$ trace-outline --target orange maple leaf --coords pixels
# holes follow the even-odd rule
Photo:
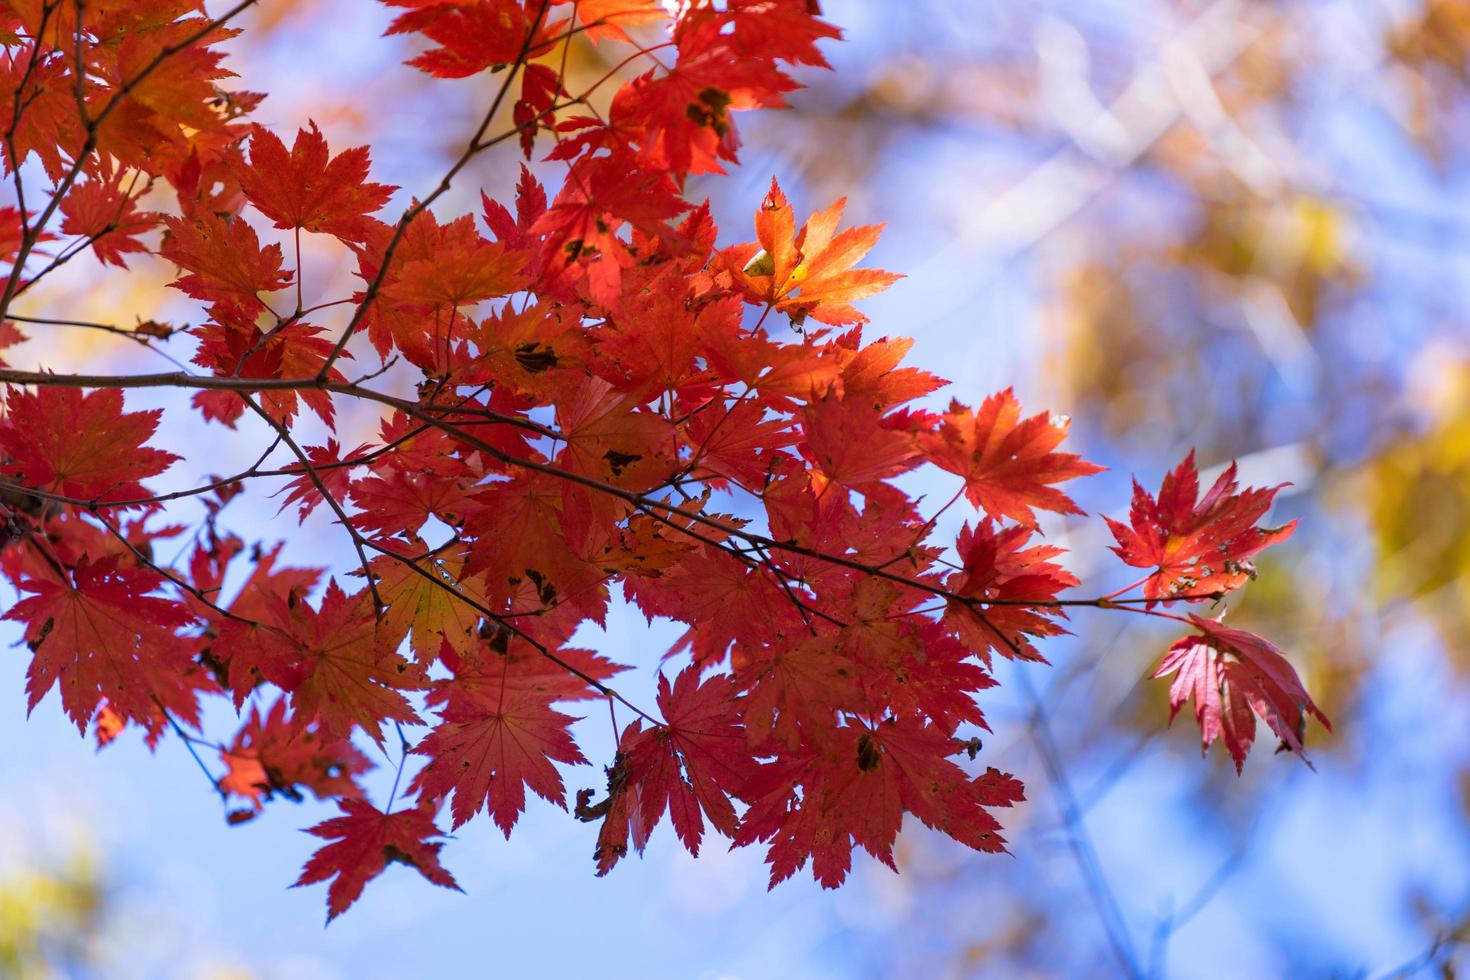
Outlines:
[[[459,593],[483,603],[486,599],[472,576],[463,575],[466,547],[459,545],[414,561],[412,566],[388,555],[371,560],[370,567],[377,580],[378,591],[386,606],[381,624],[392,648],[411,633],[411,647],[415,660],[421,664],[432,663],[445,643],[464,656],[481,642],[476,631],[481,615],[454,593]],[[422,554],[426,548],[417,538],[410,537],[407,550],[414,554]]]
[[[868,319],[849,304],[853,301],[878,293],[903,276],[879,270],[853,268],[876,244],[883,225],[868,225],[837,232],[846,198],[811,216],[798,233],[795,229],[793,209],[773,177],[771,189],[756,214],[755,223],[758,242],[735,246],[721,253],[722,260],[737,287],[744,291],[748,301],[766,303],[801,323],[807,316],[827,324],[863,323]]]
[[[398,303],[461,306],[514,292],[521,287],[524,257],[482,237],[475,228],[473,216],[466,215],[440,226],[429,211],[424,211],[413,221],[396,255],[382,294]]]
[[[623,28],[656,22],[668,16],[668,12],[658,0],[579,0],[576,10],[579,21],[585,26],[588,39],[594,42],[608,39],[622,41],[631,40]]]

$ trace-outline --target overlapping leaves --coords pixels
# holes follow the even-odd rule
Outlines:
[[[1041,533],[1043,516],[1082,514],[1060,485],[1101,469],[1061,447],[1066,419],[1025,412],[1011,390],[937,413],[915,403],[945,383],[903,363],[909,340],[865,337],[859,303],[900,278],[867,264],[881,227],[844,227],[841,200],[804,220],[775,180],[755,213],[755,242],[723,246],[709,209],[685,199],[686,180],[738,161],[737,111],[784,105],[795,65],[824,66],[816,41],[837,36],[805,0],[738,0],[665,6],[633,0],[398,0],[390,34],[417,34],[428,46],[409,63],[436,77],[498,76],[516,128],[477,135],[438,190],[383,215],[395,188],[373,181],[366,146],[333,152],[314,122],[287,143],[266,127],[240,122],[260,97],[223,89],[222,28],[183,6],[131,0],[87,10],[86,24],[6,14],[0,111],[17,117],[6,166],[37,158],[55,208],[0,211],[13,294],[56,213],[60,232],[110,265],[151,250],[178,269],[173,286],[199,306],[188,331],[197,374],[165,379],[198,390],[168,421],[262,426],[273,444],[250,469],[166,496],[146,486],[179,457],[159,447],[160,410],[130,411],[110,381],[13,374],[0,424],[0,569],[25,595],[5,615],[25,625],[30,706],[58,686],[67,716],[110,740],[135,725],[151,738],[201,725],[200,698],[229,695],[245,721],[217,753],[234,822],[306,793],[339,803],[297,884],[328,882],[329,917],[342,913],[390,862],[451,888],[435,818],[446,802],[454,828],[484,813],[508,836],[537,797],[598,826],[593,855],[602,874],[667,823],[692,853],[714,832],[742,845],[764,843],[773,885],[806,866],[827,887],[843,881],[858,847],[889,866],[905,814],[979,851],[1004,848],[998,811],[1024,798],[1016,779],[972,763],[992,655],[1041,661],[1036,641],[1063,631],[1062,591],[1079,584]],[[1149,569],[1143,603],[1212,599],[1245,583],[1253,556],[1292,530],[1259,528],[1275,490],[1237,490],[1232,469],[1200,501],[1192,456],[1151,496],[1137,489],[1129,527],[1112,521],[1124,562]],[[1323,718],[1278,650],[1249,633],[1194,617],[1166,660],[1174,710],[1193,697],[1205,744],[1222,737],[1239,766],[1260,716],[1297,753],[1306,715]],[[226,532],[225,507],[247,482],[278,478],[284,510],[348,536],[358,563],[337,577],[278,564],[279,550]],[[603,625],[615,595],[684,627],[649,703],[610,685],[628,668],[572,643],[585,624]],[[565,180],[551,192],[525,167],[511,207],[484,196],[482,215],[448,213],[443,191],[477,153],[513,136],[529,157],[546,131]],[[544,56],[576,37],[622,45],[667,18],[670,50],[641,61],[598,112]],[[567,785],[583,763],[576,702],[611,703],[616,748],[598,790]],[[361,277],[355,296],[317,297],[298,260],[300,233],[328,236]],[[953,542],[895,479],[926,465],[946,474],[969,518]],[[365,444],[303,438],[303,404],[330,431],[344,399],[371,400],[383,416]],[[367,801],[358,740],[400,749],[399,776],[381,808]],[[176,497],[204,503],[198,527],[155,523]],[[139,204],[145,185],[177,194],[163,218]],[[174,568],[164,543],[193,530],[186,568]],[[360,382],[341,372],[350,356],[372,362]],[[175,334],[155,322],[143,338]]]

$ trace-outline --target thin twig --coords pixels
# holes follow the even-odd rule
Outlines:
[[[1029,701],[1031,712],[1028,728],[1031,732],[1049,779],[1058,797],[1059,808],[1067,831],[1067,838],[1090,898],[1120,967],[1128,977],[1139,980],[1143,975],[1126,921],[1092,844],[1054,738],[1045,707],[1023,667],[1016,672],[1019,687]]]

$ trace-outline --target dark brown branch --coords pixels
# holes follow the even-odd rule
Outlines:
[[[933,582],[900,574],[858,560],[744,530],[699,513],[547,463],[515,456],[432,414],[455,409],[419,405],[413,402],[352,384],[324,382],[313,379],[241,379],[191,376],[174,373],[143,375],[58,375],[49,373],[0,369],[0,383],[42,386],[105,388],[177,387],[228,390],[244,393],[262,390],[325,390],[387,405],[482,452],[505,465],[551,476],[622,500],[664,524],[689,534],[678,520],[695,522],[763,549],[794,554],[872,576],[966,606],[974,611],[1018,657],[1021,651],[1015,640],[992,626],[983,608],[989,606],[1116,608],[1135,613],[1174,619],[1182,618],[1136,606],[1176,601],[1219,599],[1220,593],[1178,596],[1168,600],[1099,598],[1046,600],[987,598],[963,595]],[[526,420],[485,410],[476,410],[491,422],[521,426],[551,438],[565,438],[557,431]]]

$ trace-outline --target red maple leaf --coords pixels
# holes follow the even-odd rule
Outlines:
[[[1009,388],[986,399],[977,411],[954,401],[933,432],[921,433],[918,442],[931,462],[964,478],[966,499],[996,519],[1004,517],[1026,524],[1035,524],[1034,508],[1065,514],[1083,513],[1068,496],[1050,485],[1099,472],[1104,469],[1074,454],[1053,452],[1067,434],[1068,420],[1042,412],[1023,420],[1015,393]]]
[[[704,324],[702,353],[721,377],[732,379],[756,390],[774,406],[784,408],[791,404],[790,399],[808,399],[815,393],[826,393],[841,377],[841,365],[823,349],[808,339],[801,343],[782,344],[771,341],[761,331],[742,331],[737,320],[732,324],[717,321]]]
[[[83,390],[76,388],[44,387],[33,393],[13,388],[6,392],[6,415],[0,421],[0,469],[27,486],[72,497],[103,502],[148,498],[149,493],[139,480],[159,474],[181,457],[143,444],[155,433],[162,410],[124,412],[124,393],[115,389]]]
[[[759,650],[738,650],[734,656],[737,684],[747,692],[743,716],[751,744],[758,746],[773,737],[794,751],[804,740],[819,741],[823,728],[831,728],[840,710],[857,710],[862,704],[857,675],[858,665],[835,649],[831,636],[815,635],[790,646],[781,645]]]
[[[772,887],[812,861],[814,877],[826,888],[838,887],[851,869],[851,850],[859,845],[889,867],[894,867],[893,845],[905,811],[976,849],[999,852],[1004,846],[998,822],[988,809],[1022,800],[1019,784],[994,770],[973,778],[945,757],[960,752],[963,745],[927,723],[902,719],[872,727],[849,726],[819,755],[796,755],[766,768],[750,788],[754,800],[735,839],[736,845],[768,840]],[[799,797],[792,789],[800,784]]]
[[[220,376],[244,378],[300,378],[313,376],[321,369],[332,349],[332,342],[315,327],[299,320],[285,323],[267,332],[259,329],[251,312],[233,304],[220,302],[210,308],[211,321],[191,331],[200,340],[193,361]],[[288,425],[299,409],[298,398],[306,403],[330,428],[335,414],[330,395],[324,390],[307,388],[299,392],[288,389],[266,389],[253,395],[270,417]],[[232,427],[247,408],[240,395],[232,391],[203,391],[196,394],[193,402],[207,419],[219,421]],[[334,366],[327,374],[336,383],[345,380]]]
[[[1258,715],[1281,740],[1281,745],[1304,759],[1305,716],[1313,715],[1330,731],[1330,722],[1309,696],[1292,666],[1275,646],[1258,635],[1191,614],[1189,618],[1201,633],[1176,640],[1152,676],[1165,677],[1177,673],[1170,687],[1171,722],[1184,702],[1193,699],[1201,734],[1202,754],[1217,739],[1223,739],[1239,773],[1254,739]]]
[[[206,652],[210,660],[220,665],[221,681],[232,693],[237,711],[260,684],[270,683],[291,691],[300,683],[302,665],[301,646],[292,636],[290,612],[317,583],[323,570],[308,568],[275,568],[275,562],[282,546],[277,545],[275,549],[260,555],[253,570],[228,608],[232,616],[224,617],[205,610],[212,620],[213,641]]]
[[[17,602],[3,617],[26,624],[25,638],[34,655],[27,675],[28,709],[33,709],[52,686],[60,684],[63,709],[83,733],[105,698],[113,714],[157,732],[166,722],[159,715],[159,707],[196,726],[199,719],[197,692],[209,684],[192,660],[195,644],[174,632],[195,619],[180,602],[152,595],[164,580],[152,571],[122,566],[120,558],[112,557],[93,562],[84,559],[76,565],[70,582],[33,578],[20,581],[20,589],[33,594]]]
[[[684,277],[666,268],[646,272],[641,269],[629,271],[625,288],[637,289],[640,302],[625,305],[599,334],[597,351],[608,358],[609,377],[620,389],[631,392],[641,399],[644,392],[675,391],[695,384],[707,376],[696,367],[701,317],[718,316],[721,311],[697,304]]]
[[[459,827],[488,803],[490,815],[507,837],[525,807],[525,788],[565,809],[565,794],[562,781],[553,763],[580,764],[587,762],[572,740],[568,726],[577,719],[550,708],[555,697],[528,686],[502,683],[469,688],[448,684],[447,702],[440,710],[441,722],[413,750],[431,758],[414,782],[421,795],[439,799],[453,791],[453,827]],[[510,664],[503,664],[501,670],[509,674]]]
[[[183,217],[164,217],[167,232],[159,253],[186,273],[173,283],[174,287],[196,299],[237,304],[253,313],[264,309],[258,294],[275,291],[291,284],[293,275],[281,270],[282,254],[280,245],[272,244],[262,247],[253,228],[241,218],[223,219],[208,211],[197,209]]]
[[[731,0],[721,12],[711,6],[695,5],[686,15],[686,21],[697,22],[701,17],[729,21],[733,49],[743,58],[778,59],[789,63],[826,68],[831,67],[816,46],[817,40],[841,38],[842,31],[819,18],[820,6],[819,0]]]
[[[126,268],[124,257],[126,253],[148,252],[148,247],[136,237],[158,226],[160,214],[137,210],[136,200],[123,185],[123,177],[119,175],[109,180],[93,178],[75,185],[61,201],[60,209],[64,217],[61,230],[63,234],[81,236],[89,239],[94,253],[101,262]]]
[[[606,577],[569,546],[565,528],[574,523],[567,511],[569,492],[563,481],[533,473],[488,485],[474,496],[474,507],[465,520],[466,533],[475,539],[466,571],[473,574],[484,572],[487,593],[498,600],[506,598],[525,582],[530,584],[545,603],[579,594]]]
[[[0,206],[0,261],[13,262],[21,247],[24,234],[29,223],[29,215],[23,215],[20,209],[12,205]]]
[[[376,458],[369,474],[354,481],[350,490],[353,501],[362,511],[353,518],[361,527],[386,535],[401,533],[412,536],[433,516],[452,524],[461,521],[469,506],[468,484],[476,481],[482,470],[469,466],[458,454],[458,443],[440,430],[418,431],[410,418],[397,413],[385,420],[380,429],[380,440],[394,449]],[[517,445],[511,427],[500,425],[488,440],[498,446],[504,441],[507,452],[516,452]]]
[[[417,365],[443,373],[455,343],[466,335],[473,322],[457,313],[459,307],[517,291],[523,284],[527,253],[484,238],[477,229],[472,215],[465,215],[441,225],[430,208],[418,212],[398,240],[386,272],[381,271],[396,230],[370,218],[363,245],[356,247],[360,277],[370,284],[381,277],[380,292],[364,317],[370,340],[384,357],[395,347]]]
[[[780,450],[796,442],[799,438],[788,420],[782,417],[768,418],[765,408],[754,401],[741,401],[723,412],[710,410],[698,413],[689,420],[686,432],[688,443],[695,448],[697,464],[712,473],[739,481],[748,487],[759,486]]]
[[[219,781],[220,790],[247,799],[257,812],[276,793],[299,802],[302,789],[308,789],[318,799],[362,796],[362,791],[353,778],[369,769],[373,764],[347,740],[324,737],[313,725],[299,730],[287,716],[285,698],[279,698],[263,716],[258,706],[253,706],[244,726],[239,730],[228,749],[221,748],[220,757],[229,770]]]
[[[324,734],[345,738],[360,727],[378,743],[383,743],[382,722],[418,723],[418,717],[401,692],[424,687],[422,674],[387,644],[388,634],[375,619],[367,590],[349,596],[332,580],[318,610],[301,601],[277,619],[288,625],[299,650],[302,677],[292,690],[292,705],[298,730],[315,720]]]
[[[287,494],[277,512],[279,513],[294,504],[298,505],[298,519],[302,523],[323,500],[317,481],[339,501],[346,497],[352,474],[351,461],[366,457],[369,447],[364,443],[342,457],[337,439],[329,439],[326,446],[305,446],[304,452],[316,475],[316,481],[308,472],[289,481],[278,493]]]
[[[665,726],[654,733],[655,741],[665,741],[682,764],[690,793],[684,806],[677,805],[675,785],[669,785],[669,805],[674,828],[691,852],[697,854],[701,831],[701,811],[722,834],[733,835],[737,821],[729,798],[739,795],[753,771],[753,762],[746,748],[736,691],[728,675],[716,674],[701,680],[699,668],[691,666],[682,670],[671,687],[665,675],[660,675],[656,702],[665,719]]]
[[[418,33],[437,45],[405,63],[439,78],[463,78],[495,65],[514,63],[530,39],[531,22],[526,8],[535,9],[538,5],[523,4],[518,0],[384,0],[388,5],[409,9],[391,23],[386,34]],[[558,29],[558,25],[548,25],[543,16],[537,23],[537,35],[531,53],[532,57]]]
[[[311,856],[293,888],[332,879],[328,892],[328,922],[350,907],[360,895],[367,882],[383,872],[390,861],[412,866],[431,882],[444,887],[460,890],[452,875],[441,866],[438,855],[443,843],[427,841],[441,835],[434,823],[433,805],[424,801],[414,808],[385,813],[363,800],[349,798],[338,801],[344,815],[329,819],[309,829],[307,833],[334,842],[323,846]]]
[[[992,649],[1004,656],[1032,660],[1043,660],[1028,637],[1044,637],[1068,632],[1055,620],[1066,618],[1063,610],[1055,606],[1026,604],[1048,602],[1064,589],[1079,584],[1077,578],[1050,560],[1064,554],[1064,548],[1048,545],[1025,546],[1035,532],[1027,524],[996,528],[988,518],[972,530],[967,523],[960,533],[957,547],[963,568],[951,574],[945,582],[948,590],[973,601],[948,600],[943,624],[954,630],[967,647],[987,655]]]
[[[608,114],[612,125],[641,144],[640,161],[649,168],[681,174],[724,173],[719,160],[734,162],[739,142],[730,110],[783,105],[781,94],[797,86],[769,60],[737,57],[719,21],[710,19],[678,34],[678,60],[666,71],[651,70],[620,89]]]
[[[641,852],[652,831],[665,812],[669,813],[675,832],[692,854],[698,855],[706,816],[720,833],[733,837],[738,822],[730,797],[739,795],[755,770],[738,717],[736,694],[728,675],[714,675],[701,682],[698,667],[692,665],[681,672],[672,687],[661,674],[657,701],[667,723],[645,729],[639,721],[626,728],[620,741],[618,762],[610,776],[608,812],[601,829],[595,854],[599,875],[606,874],[626,851],[630,832],[634,846]]]
[[[576,318],[567,310],[543,302],[529,305],[518,312],[509,304],[468,331],[480,354],[463,372],[464,383],[475,383],[493,379],[498,389],[540,402],[551,402],[564,392],[568,384],[583,378],[590,347],[589,338]]]
[[[552,205],[533,222],[529,233],[545,236],[548,273],[585,265],[591,300],[611,310],[620,304],[622,270],[635,264],[629,244],[617,235],[625,223],[652,236],[676,240],[681,237],[664,223],[691,207],[679,197],[677,184],[667,173],[643,169],[627,154],[578,159]]]
[[[668,424],[658,413],[646,410],[638,398],[620,394],[610,383],[597,378],[589,378],[557,406],[557,424],[567,446],[557,457],[557,464],[567,471],[632,489],[645,490],[659,483],[673,467],[669,456],[672,442]]]
[[[802,414],[802,428],[806,439],[801,449],[817,466],[819,479],[853,487],[879,481],[910,470],[921,461],[910,417],[901,411],[886,416],[869,402],[858,398],[849,400],[830,393],[809,403]]]
[[[516,187],[516,213],[514,218],[507,207],[482,192],[483,218],[496,239],[510,249],[518,251],[533,251],[540,241],[531,231],[537,219],[545,212],[547,205],[546,189],[523,163]]]
[[[369,226],[364,217],[383,208],[396,188],[367,181],[370,159],[368,147],[353,147],[332,157],[326,141],[313,121],[309,130],[299,130],[290,152],[279,138],[259,124],[251,128],[250,161],[236,160],[233,171],[249,201],[279,228],[331,234],[344,240],[359,241],[365,237]]]
[[[1255,527],[1282,486],[1237,490],[1236,465],[1232,462],[1202,499],[1196,499],[1200,489],[1193,451],[1164,480],[1156,500],[1135,481],[1130,516],[1131,527],[1107,517],[1108,524],[1119,544],[1112,550],[1131,566],[1157,568],[1143,583],[1146,598],[1164,600],[1189,594],[1201,601],[1237,588],[1256,575],[1251,559],[1270,545],[1286,540],[1295,530],[1296,520],[1274,529]]]

